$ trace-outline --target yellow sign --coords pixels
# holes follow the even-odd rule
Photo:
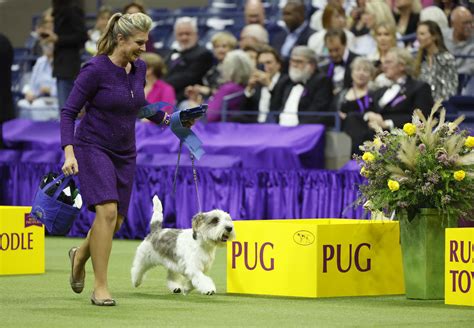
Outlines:
[[[474,306],[474,228],[446,228],[445,249],[445,304]]]
[[[334,219],[300,219],[296,220],[266,220],[234,221],[237,239],[227,246],[227,292],[232,293],[308,297],[357,296],[368,295],[404,294],[404,287],[398,222]]]
[[[0,275],[29,274],[33,274],[44,273],[45,269],[44,232],[44,227],[40,222],[29,216],[31,207],[0,206]]]

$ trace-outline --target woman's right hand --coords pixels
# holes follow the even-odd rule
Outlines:
[[[65,176],[74,175],[78,173],[79,172],[78,167],[78,163],[75,157],[72,145],[68,145],[64,148],[65,156],[65,161],[62,167],[62,172],[63,172]]]

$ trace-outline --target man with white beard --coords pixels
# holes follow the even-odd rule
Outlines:
[[[321,72],[317,71],[317,62],[315,52],[307,46],[298,46],[293,48],[290,58],[289,67],[289,73],[290,81],[284,89],[279,100],[279,108],[281,108],[281,112],[277,118],[280,125],[287,126],[295,126],[299,124],[310,123],[319,123],[327,125],[331,124],[332,120],[331,118],[314,115],[300,115],[297,113],[315,111],[322,112],[326,112],[330,111],[330,106],[333,96],[331,79]]]

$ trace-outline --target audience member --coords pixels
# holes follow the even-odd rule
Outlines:
[[[469,10],[463,7],[457,7],[452,12],[451,19],[452,29],[445,31],[445,38],[447,49],[455,56],[473,56],[474,50],[473,15]],[[474,75],[474,59],[465,57],[457,57],[456,62],[457,72],[460,74]]]
[[[448,51],[444,43],[442,33],[438,25],[432,21],[419,22],[417,30],[417,38],[420,48],[418,52],[415,69],[415,76],[419,79],[428,83],[431,87],[432,96],[435,101],[440,100],[446,100],[451,96],[455,95],[457,91],[458,79],[456,71],[455,60],[454,56]]]
[[[353,50],[356,53],[360,55],[368,55],[373,53],[377,51],[377,45],[375,40],[373,36],[373,30],[379,23],[385,22],[390,24],[395,25],[395,21],[392,13],[390,8],[384,0],[372,0],[367,2],[365,6],[365,10],[362,18],[368,28],[370,32],[369,33],[360,35],[355,38],[355,44]]]
[[[89,54],[94,55],[97,53],[97,43],[100,37],[104,32],[106,28],[108,20],[109,20],[112,14],[111,8],[106,6],[102,6],[98,11],[96,21],[94,28],[89,30],[88,33],[89,40],[85,43],[85,49]]]
[[[76,0],[53,0],[54,32],[51,32],[49,36],[43,38],[44,42],[54,42],[53,75],[57,80],[58,105],[61,110],[69,94],[72,89],[75,78],[79,72],[81,65],[81,52],[87,39],[87,33],[85,25],[85,18],[83,9],[76,5]]]
[[[448,19],[441,9],[439,7],[433,6],[428,6],[430,7],[423,8],[420,12],[420,16],[419,21],[421,22],[429,20],[436,22],[441,29],[442,31],[448,28],[449,28],[449,24]]]
[[[59,119],[59,113],[57,95],[56,79],[53,76],[53,69],[52,65],[53,59],[53,53],[54,43],[43,41],[42,43],[43,55],[38,58],[33,68],[29,83],[23,87],[24,99],[19,100],[18,104],[19,112],[19,117],[39,121],[55,120]]]
[[[355,6],[351,9],[350,16],[351,17],[350,24],[350,30],[356,37],[359,36],[366,34],[370,32],[370,29],[368,28],[364,19],[363,18],[362,20],[365,9],[365,7],[367,0],[357,0],[356,2],[356,6]]]
[[[412,78],[413,70],[413,58],[409,51],[403,48],[393,47],[386,55],[383,61],[383,69],[387,78],[393,81],[392,86],[379,89],[374,92],[374,102],[375,112],[366,112],[363,119],[367,122],[369,127],[375,131],[378,129],[390,129],[394,127],[402,128],[403,124],[411,121],[412,114],[415,109],[419,109],[423,112],[425,116],[428,116],[433,105],[433,100],[430,87],[427,83]]]
[[[283,71],[286,72],[288,68],[288,63],[291,51],[296,46],[303,45],[307,45],[309,38],[315,31],[309,27],[309,23],[305,19],[306,11],[304,1],[300,0],[288,0],[282,11],[282,18],[285,23],[287,30],[279,32],[273,37],[271,46],[278,51],[283,60]]]
[[[216,122],[221,120],[222,112],[225,106],[228,112],[234,112],[239,111],[244,97],[243,93],[252,72],[253,68],[252,62],[244,51],[239,49],[230,51],[225,57],[222,68],[223,79],[224,83],[219,88],[213,97],[209,98],[207,117],[208,122]],[[233,95],[236,96],[228,101],[224,100],[225,97]],[[202,99],[198,98],[194,99],[197,103],[201,103]],[[231,114],[226,119],[232,121],[233,117]]]
[[[327,75],[332,81],[333,87],[333,94],[337,94],[344,88],[349,88],[352,83],[350,68],[352,61],[358,56],[347,48],[347,41],[345,32],[341,29],[331,29],[325,34],[324,41],[329,53],[330,60],[328,64],[321,67],[321,71]]]
[[[175,91],[172,86],[164,81],[163,78],[166,74],[167,69],[162,57],[155,53],[145,52],[140,57],[146,64],[146,84],[144,90],[146,99],[149,103],[164,102],[174,105],[176,104],[176,100]],[[167,107],[162,110],[170,114],[174,111],[171,107]]]
[[[166,62],[168,69],[168,73],[165,80],[174,87],[176,93],[177,101],[179,102],[185,99],[184,91],[187,86],[198,84],[202,84],[203,77],[212,65],[213,59],[212,54],[205,47],[198,45],[198,33],[196,20],[189,17],[181,17],[176,20],[174,27],[174,32],[177,43],[177,48],[167,57]]]
[[[33,55],[38,57],[42,55],[42,51],[41,40],[46,37],[50,35],[54,29],[54,19],[52,15],[52,8],[48,8],[48,9],[44,11],[41,17],[37,23],[34,31],[31,32],[25,44],[25,48],[28,49],[29,54]]]
[[[258,24],[264,26],[265,22],[265,11],[262,3],[261,0],[247,0],[244,7],[244,11],[245,23],[246,25],[253,24]]]
[[[421,5],[420,0],[395,0],[395,6],[398,11],[394,14],[397,28],[397,30],[402,36],[414,34],[416,32],[419,19],[419,14],[421,9]],[[413,43],[407,40],[405,43],[407,45]]]
[[[319,57],[328,55],[328,50],[324,42],[326,33],[330,29],[340,29],[344,31],[346,39],[346,45],[350,50],[353,46],[354,42],[354,37],[353,33],[346,29],[346,19],[344,10],[342,6],[338,5],[328,4],[324,9],[322,17],[323,29],[311,35],[308,41],[308,45]]]
[[[292,83],[287,83],[275,106],[281,110],[281,114],[276,118],[280,125],[287,126],[295,126],[299,124],[310,123],[322,123],[330,125],[333,119],[316,115],[298,115],[301,113],[313,111],[328,112],[332,101],[332,81],[324,73],[317,70],[317,64],[316,55],[313,50],[306,46],[297,46],[292,49],[289,70],[289,76]]]
[[[282,61],[277,52],[272,47],[263,47],[258,56],[258,64],[259,68],[252,73],[245,91],[245,98],[242,106],[242,110],[249,111],[256,111],[259,115],[242,115],[240,122],[254,122],[263,123],[267,121],[269,111],[279,111],[277,99],[288,82],[288,75],[280,73]],[[234,117],[234,121],[238,120]]]
[[[351,12],[352,8],[357,5],[355,0],[311,0],[311,7],[317,9],[311,16],[309,20],[309,24],[312,29],[316,31],[319,31],[323,29],[323,20],[322,16],[325,8],[329,5],[333,5],[343,7],[345,12],[344,16],[348,16]]]
[[[382,70],[382,63],[387,53],[391,48],[396,47],[396,26],[389,23],[384,22],[377,25],[374,29],[375,34],[375,38],[377,45],[377,51],[367,56],[367,58],[373,62],[376,69],[375,78],[373,82],[373,88],[380,88],[386,86],[390,86],[392,82],[386,78]]]
[[[13,104],[13,99],[11,90],[12,86],[12,78],[11,69],[13,62],[13,48],[11,43],[7,37],[0,33],[0,102],[1,106],[0,111],[0,149],[3,148],[3,135],[2,133],[3,129],[2,127],[3,123],[15,117],[15,114]]]
[[[352,153],[359,153],[359,147],[364,141],[372,138],[374,134],[373,130],[369,129],[367,123],[362,119],[365,113],[374,111],[373,95],[369,91],[369,83],[373,77],[375,72],[375,68],[370,60],[363,57],[356,57],[351,65],[352,86],[341,91],[336,100],[336,108],[342,121],[342,130],[348,134],[351,138],[352,144]]]
[[[256,45],[249,45],[251,44],[247,45],[243,48],[242,49],[248,56],[250,58],[254,68],[257,66],[257,60],[261,47],[255,44]]]
[[[262,25],[258,24],[250,24],[245,26],[240,33],[239,48],[243,49],[248,46],[257,47],[269,44],[269,36],[267,31]]]

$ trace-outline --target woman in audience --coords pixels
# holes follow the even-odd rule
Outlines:
[[[175,106],[176,100],[175,91],[173,87],[162,79],[166,74],[166,66],[162,58],[158,54],[147,52],[141,55],[140,57],[146,64],[147,69],[146,72],[146,84],[144,90],[146,100],[151,103],[160,102],[166,102]],[[169,107],[162,109],[170,114],[174,111]]]
[[[19,113],[19,117],[38,121],[57,120],[59,116],[58,102],[57,95],[56,80],[53,76],[52,71],[53,70],[52,65],[54,44],[50,42],[42,42],[43,56],[38,58],[33,68],[29,83],[22,89],[25,97],[18,102]]]
[[[383,129],[390,129],[394,127],[402,127],[404,123],[411,121],[412,114],[415,109],[420,109],[427,117],[429,114],[433,105],[430,87],[427,83],[412,78],[413,70],[413,59],[409,51],[403,48],[394,47],[388,51],[383,62],[383,69],[387,78],[391,80],[393,84],[389,87],[382,88],[374,92],[374,106],[375,112],[368,112],[364,114],[364,119],[372,130]]]
[[[223,62],[222,69],[223,83],[216,92],[214,96],[209,99],[207,117],[208,122],[217,122],[221,120],[221,113],[225,105],[228,111],[234,111],[239,110],[244,97],[244,90],[252,73],[254,66],[248,55],[243,50],[233,50],[227,54]],[[190,99],[194,104],[198,104],[202,102],[202,96],[196,93],[191,95]],[[225,96],[236,95],[231,100],[227,101],[224,100]],[[229,120],[232,120],[232,116],[229,114]]]
[[[419,19],[419,14],[421,10],[421,5],[420,0],[395,0],[395,6],[398,11],[394,14],[397,26],[397,31],[403,36],[412,35],[416,32],[417,26]],[[406,40],[405,45],[411,44],[414,40],[414,38],[411,40]]]
[[[86,42],[85,47],[86,50],[89,54],[94,55],[97,53],[97,43],[100,37],[105,30],[107,23],[110,18],[112,14],[112,10],[106,6],[102,6],[98,11],[96,21],[94,28],[88,31],[89,40]]]
[[[446,100],[451,96],[455,95],[458,87],[458,80],[454,57],[447,49],[445,45],[442,33],[438,25],[432,21],[424,21],[419,24],[417,30],[417,40],[420,46],[416,60],[415,74],[419,79],[428,83],[431,87],[432,96],[434,100]]]
[[[389,86],[391,83],[389,79],[387,79],[382,71],[382,63],[388,51],[392,48],[396,46],[396,26],[386,22],[383,22],[376,25],[374,29],[375,35],[375,39],[377,44],[377,48],[376,52],[368,55],[367,58],[371,60],[374,64],[376,68],[375,78],[373,84],[373,88],[379,88],[385,86]]]
[[[342,121],[342,129],[351,137],[352,143],[352,153],[359,153],[359,146],[364,141],[372,138],[374,133],[373,131],[367,128],[367,124],[363,119],[364,114],[374,110],[373,98],[369,90],[369,83],[374,75],[375,71],[375,67],[370,60],[363,57],[358,57],[351,63],[352,87],[348,89],[344,89],[340,92],[336,101],[337,110]]]
[[[368,55],[377,52],[377,45],[375,40],[373,36],[375,26],[383,22],[395,25],[395,21],[392,13],[390,8],[384,0],[371,0],[366,3],[364,13],[362,17],[366,25],[370,30],[370,32],[356,37],[354,46],[353,51],[361,55]]]
[[[352,50],[354,42],[354,37],[353,33],[346,28],[346,19],[345,12],[342,6],[338,4],[328,4],[325,8],[322,17],[322,21],[323,29],[313,34],[308,40],[308,47],[315,51],[317,56],[328,56],[328,50],[325,45],[324,38],[326,33],[328,29],[343,29],[346,35],[348,49]]]

